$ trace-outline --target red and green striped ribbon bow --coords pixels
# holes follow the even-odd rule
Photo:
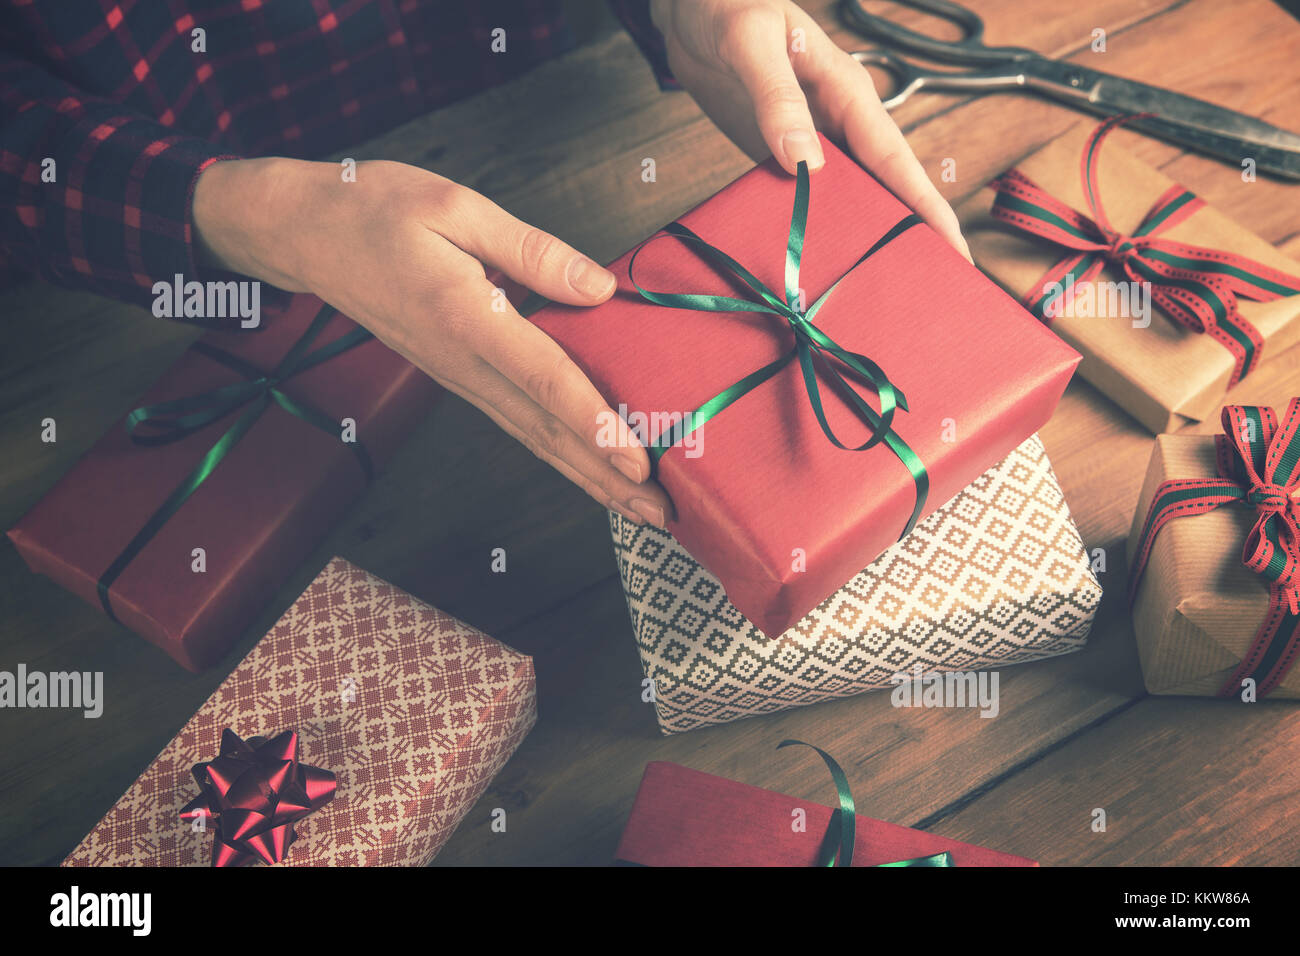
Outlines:
[[[1221,415],[1224,434],[1216,436],[1218,478],[1166,480],[1157,488],[1142,530],[1130,587],[1130,600],[1135,594],[1158,532],[1168,521],[1181,516],[1204,514],[1228,503],[1241,502],[1254,508],[1258,517],[1243,546],[1242,563],[1268,582],[1270,607],[1247,654],[1219,690],[1219,697],[1235,696],[1246,678],[1254,679],[1260,698],[1271,692],[1286,675],[1300,650],[1300,505],[1295,498],[1300,492],[1300,397],[1292,399],[1280,424],[1272,408],[1256,406],[1225,406]]]
[[[1263,302],[1300,293],[1300,279],[1240,255],[1158,237],[1162,233],[1193,215],[1205,202],[1180,185],[1171,186],[1157,201],[1130,236],[1115,230],[1105,214],[1098,188],[1098,159],[1101,145],[1111,131],[1137,116],[1127,115],[1105,120],[1089,137],[1082,158],[1082,181],[1091,217],[1073,209],[1048,194],[1017,169],[1010,169],[992,183],[997,192],[991,215],[1005,223],[1066,248],[1066,254],[1048,270],[1023,300],[1025,306],[1047,324],[1073,297],[1074,287],[1094,280],[1107,263],[1120,270],[1131,282],[1150,282],[1152,301],[1176,322],[1196,332],[1207,334],[1227,348],[1235,360],[1230,386],[1250,372],[1257,363],[1264,343],[1260,332],[1238,312],[1237,297]]]

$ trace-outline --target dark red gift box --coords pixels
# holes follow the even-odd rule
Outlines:
[[[339,426],[333,436],[271,402],[208,477],[131,560],[109,588],[109,602],[118,620],[167,652],[188,670],[199,670],[219,660],[368,482],[354,447],[343,441],[343,418],[355,420],[355,438],[378,468],[426,413],[439,390],[433,381],[378,341],[371,339],[286,379],[278,388],[292,401],[312,405]],[[8,534],[29,566],[101,609],[96,583],[169,496],[249,406],[243,405],[173,443],[148,446],[132,443],[124,424],[113,427]],[[321,313],[324,304],[312,296],[297,296],[282,314],[264,316],[261,331],[208,332],[169,369],[137,405],[169,402],[249,380],[200,351],[205,346],[218,348],[265,372],[275,368]],[[310,347],[335,341],[358,327],[334,312]],[[206,571],[192,571],[194,548],[204,548]]]
[[[652,762],[647,766],[616,854],[619,862],[651,866],[814,866],[832,815],[831,808],[666,762]],[[874,866],[950,852],[954,867],[1006,866],[1038,866],[1033,860],[947,839],[937,835],[860,816],[856,816],[853,866]],[[795,832],[793,811],[802,808],[806,815],[804,832]]]
[[[840,346],[873,359],[905,394],[911,411],[897,413],[893,428],[921,458],[930,476],[925,515],[940,507],[1039,428],[1049,417],[1080,358],[924,224],[907,228],[855,268],[854,263],[910,213],[883,185],[825,140],[826,165],[813,175],[800,281],[808,304],[849,272],[817,315],[816,324]],[[658,478],[677,509],[667,528],[689,553],[721,581],[731,602],[769,637],[783,632],[900,538],[915,504],[915,485],[907,468],[882,444],[861,452],[832,446],[814,418],[798,362],[793,362],[702,427],[697,458],[674,446],[658,463]],[[769,314],[699,312],[656,305],[641,298],[629,280],[630,252],[610,265],[619,282],[614,298],[594,310],[551,304],[532,319],[563,346],[616,410],[645,414],[687,413],[792,348],[794,337],[785,320]],[[784,270],[796,181],[768,160],[677,220],[732,257],[784,299]],[[647,244],[636,261],[636,282],[649,291],[754,297],[710,266],[693,247],[673,237]],[[871,433],[819,369],[822,400],[831,426],[846,446],[861,444]]]

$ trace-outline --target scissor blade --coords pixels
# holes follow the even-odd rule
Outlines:
[[[1113,113],[1154,113],[1154,117],[1132,121],[1131,126],[1195,150],[1210,153],[1237,163],[1249,158],[1262,170],[1290,178],[1300,179],[1300,136],[1244,114],[1188,96],[1134,81],[1088,71],[1088,77],[1095,80],[1086,91],[1088,100],[1102,111]]]
[[[1300,154],[1288,149],[1251,143],[1236,137],[1194,130],[1176,121],[1169,121],[1156,116],[1134,121],[1128,125],[1134,128],[1198,152],[1219,157],[1244,169],[1249,159],[1260,171],[1293,180],[1300,180]]]

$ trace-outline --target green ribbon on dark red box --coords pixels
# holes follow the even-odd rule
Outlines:
[[[97,590],[102,607],[111,619],[117,620],[108,595],[112,584],[181,506],[210,476],[252,426],[273,403],[303,421],[335,437],[339,435],[337,422],[307,402],[289,396],[280,387],[289,379],[371,339],[371,333],[359,327],[314,350],[308,350],[337,311],[325,304],[310,325],[271,372],[266,372],[230,352],[201,341],[190,348],[244,376],[246,380],[179,399],[135,408],[126,418],[126,430],[132,442],[145,447],[173,443],[216,422],[246,404],[248,408],[205,453],[195,467],[171,493],[97,581]],[[348,442],[368,481],[373,477],[373,463],[361,442]]]
[[[856,836],[856,815],[855,804],[847,778],[842,768],[829,754],[814,745],[799,740],[785,739],[779,744],[777,750],[791,745],[807,746],[816,751],[827,765],[838,792],[839,807],[834,810],[821,846],[816,865],[822,867],[851,867]],[[875,865],[879,867],[955,867],[950,852],[944,851],[933,855]]]

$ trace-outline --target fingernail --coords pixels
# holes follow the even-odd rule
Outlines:
[[[611,501],[608,507],[610,507],[624,517],[636,524],[641,525],[645,523],[645,518],[626,507],[616,502]]]
[[[567,268],[566,278],[570,288],[584,296],[592,298],[602,298],[612,290],[616,281],[612,273],[602,268],[592,261],[582,256],[572,258]]]
[[[647,499],[639,498],[633,498],[629,503],[632,508],[647,521],[660,528],[665,527],[664,511],[659,505]]]
[[[616,454],[610,457],[612,464],[628,479],[638,484],[642,483],[644,479],[640,463],[631,457],[623,454]]]
[[[825,162],[824,155],[819,141],[812,131],[804,129],[797,129],[786,133],[782,140],[782,147],[787,159],[793,165],[797,165],[801,161],[807,161],[811,172],[821,168]]]

